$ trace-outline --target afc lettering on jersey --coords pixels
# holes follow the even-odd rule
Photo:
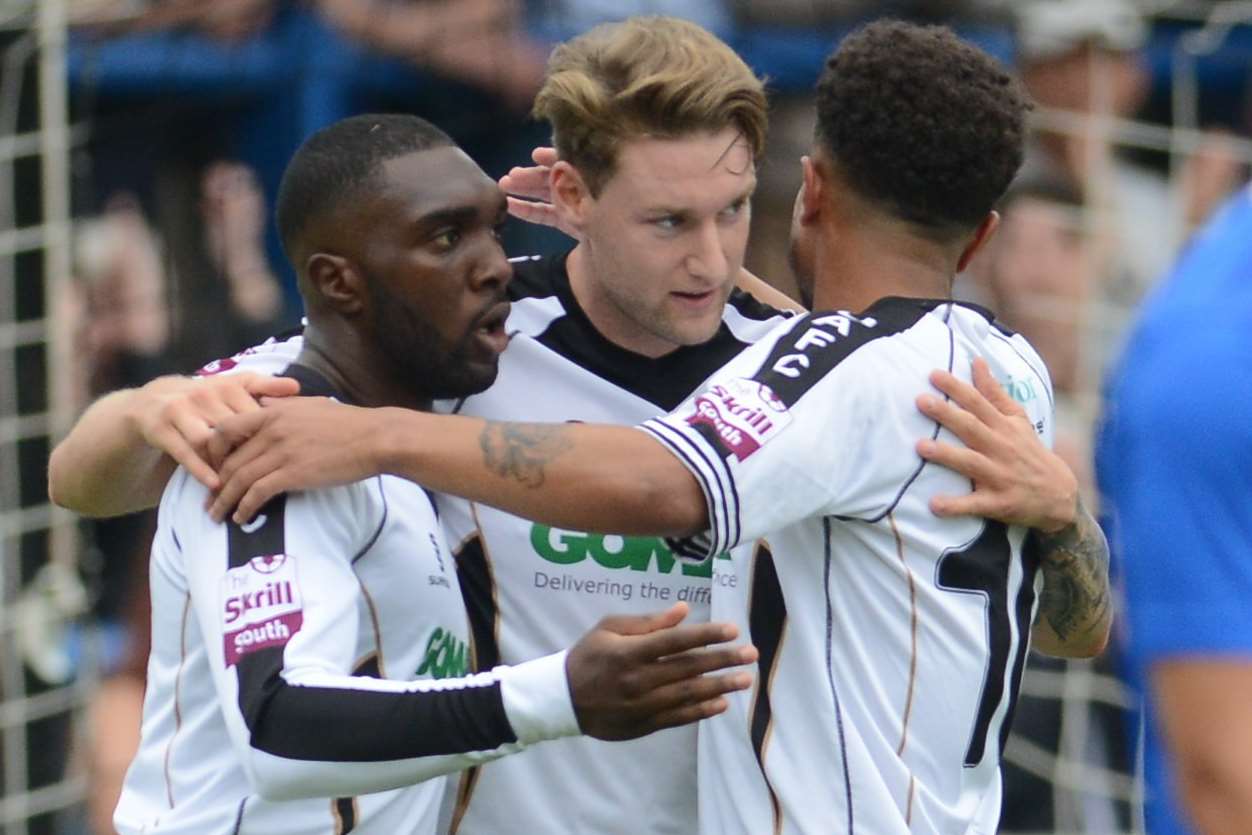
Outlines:
[[[795,340],[793,346],[795,352],[785,354],[774,363],[772,370],[780,375],[794,379],[800,376],[802,370],[810,367],[811,362],[804,352],[811,348],[823,348],[834,343],[840,337],[848,337],[851,330],[851,323],[855,322],[867,328],[876,327],[877,321],[871,317],[858,317],[843,310],[833,314],[819,316],[811,319],[810,324]]]

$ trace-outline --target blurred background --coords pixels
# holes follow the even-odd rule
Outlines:
[[[0,835],[103,833],[137,737],[147,640],[146,559],[152,519],[145,515],[85,525],[48,506],[45,469],[50,447],[93,396],[165,373],[191,370],[299,323],[294,278],[282,259],[270,210],[283,164],[305,135],[345,115],[378,110],[412,111],[442,125],[495,177],[526,161],[547,130],[526,117],[550,45],[602,21],[646,12],[693,19],[726,38],[769,83],[773,98],[771,135],[755,209],[749,267],[787,292],[792,289],[785,258],[791,204],[813,128],[809,93],[826,55],[853,25],[873,14],[947,23],[1015,68],[1037,102],[1027,163],[1003,205],[1004,224],[990,248],[958,282],[958,296],[984,303],[1038,346],[1056,387],[1060,449],[1078,473],[1095,508],[1090,446],[1101,378],[1139,304],[1199,224],[1247,178],[1252,155],[1252,3],[1105,0],[308,0],[0,0],[0,590]],[[1121,680],[1116,646],[1093,663],[1032,659],[1006,757],[1004,833],[1142,833],[1136,700]],[[514,222],[507,232],[510,255],[567,247],[560,235]]]

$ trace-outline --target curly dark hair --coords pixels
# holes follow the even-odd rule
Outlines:
[[[1030,105],[1021,86],[1001,63],[944,27],[918,25],[888,20],[871,23],[848,36],[828,60],[817,86],[817,141],[831,155],[840,173],[859,194],[896,215],[945,237],[979,224],[1008,187],[1022,162],[1024,119]]]

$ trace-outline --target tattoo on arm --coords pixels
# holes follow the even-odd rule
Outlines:
[[[488,421],[479,438],[485,465],[501,477],[512,478],[526,486],[536,488],[544,484],[546,476],[545,466],[572,446],[563,426]]]
[[[1039,559],[1044,579],[1036,621],[1044,617],[1058,638],[1064,641],[1083,637],[1104,628],[1111,613],[1111,604],[1108,574],[1109,554],[1107,543],[1098,525],[1079,503],[1077,518],[1074,523],[1051,535],[1032,530],[1026,543]]]

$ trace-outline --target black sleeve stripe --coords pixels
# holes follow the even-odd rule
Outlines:
[[[251,744],[257,749],[284,758],[321,761],[369,762],[492,750],[517,741],[506,714],[499,682],[460,688],[402,693],[292,685],[283,678],[283,646],[258,649],[242,657],[237,664],[239,709],[251,734]],[[246,565],[253,557],[285,553],[285,496],[280,495],[261,508],[266,520],[249,530],[228,522],[228,556],[230,568]]]
[[[648,422],[645,426],[671,453],[680,459],[697,480],[705,494],[707,500],[723,501],[723,491],[710,482],[706,469],[700,466],[687,450],[700,454],[693,443],[679,432],[658,420]],[[717,528],[722,522],[710,506],[710,530],[690,537],[666,537],[666,543],[674,553],[681,557],[703,560],[715,553],[714,549],[718,539]],[[708,460],[701,455],[701,460]]]
[[[722,550],[727,549],[738,543],[740,530],[738,493],[733,476],[728,465],[728,456],[720,458],[710,456],[698,445],[692,444],[693,449],[705,460],[709,462],[718,480],[719,488],[719,498],[725,518],[725,538],[722,544]],[[694,428],[713,450],[721,448],[716,434],[712,428],[705,424],[700,424]]]
[[[645,426],[676,456],[683,460],[700,483],[706,495],[717,507],[711,506],[710,531],[711,539],[707,549],[696,548],[694,543],[702,537],[673,540],[671,544],[677,548],[676,552],[685,557],[692,556],[694,550],[702,557],[712,556],[719,551],[724,550],[733,542],[732,533],[737,533],[737,505],[732,509],[729,505],[729,500],[738,498],[727,486],[731,483],[725,461],[709,455],[692,439],[662,421],[649,421]],[[730,528],[734,519],[735,529]]]
[[[260,684],[249,724],[254,748],[281,757],[298,760],[353,762],[374,762],[492,750],[518,741],[506,717],[499,683],[454,689],[401,693],[289,685],[276,673]],[[245,657],[239,666],[256,659],[255,667],[281,663],[281,648],[269,648]]]

